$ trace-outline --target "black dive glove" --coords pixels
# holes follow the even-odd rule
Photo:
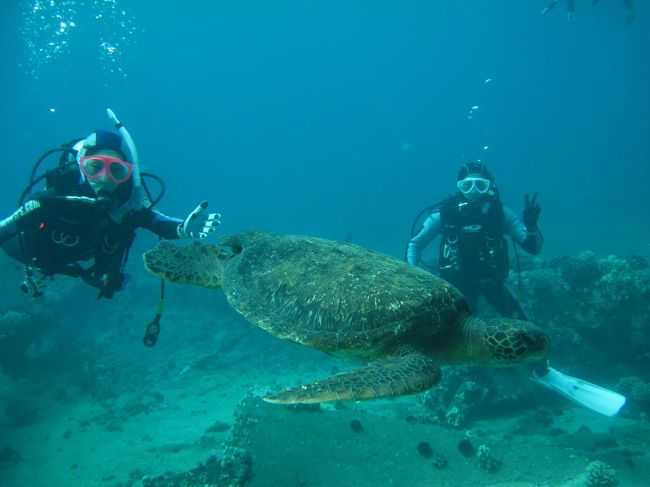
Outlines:
[[[525,195],[525,204],[523,212],[523,218],[526,229],[530,232],[534,232],[538,230],[538,224],[539,216],[541,212],[541,206],[536,202],[537,196],[537,192],[534,192],[531,198],[527,192]]]

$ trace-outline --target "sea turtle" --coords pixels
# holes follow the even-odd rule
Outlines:
[[[353,244],[306,236],[291,236],[260,232],[246,232],[220,238],[220,246],[196,243],[184,248],[165,241],[144,254],[145,267],[151,272],[170,281],[223,289],[229,303],[249,321],[277,337],[303,344],[333,355],[365,364],[360,367],[313,383],[286,389],[266,397],[266,401],[274,403],[310,403],[337,400],[357,400],[404,395],[425,391],[440,381],[442,364],[475,364],[500,367],[534,361],[543,357],[550,346],[545,334],[529,322],[502,318],[482,319],[471,314],[465,299],[455,287],[423,270],[386,255]]]

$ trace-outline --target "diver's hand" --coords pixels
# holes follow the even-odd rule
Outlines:
[[[209,202],[203,201],[192,211],[178,227],[178,234],[179,238],[187,238],[204,239],[214,232],[217,226],[221,223],[220,220],[221,215],[218,213],[212,213],[204,214]]]
[[[537,196],[537,192],[534,192],[531,198],[527,192],[525,195],[525,204],[523,212],[523,218],[526,229],[530,232],[534,232],[538,230],[538,224],[539,216],[541,212],[541,206],[536,202]]]

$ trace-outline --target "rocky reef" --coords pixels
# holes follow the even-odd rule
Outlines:
[[[536,324],[546,330],[552,339],[551,365],[568,374],[578,376],[623,393],[628,397],[628,405],[623,413],[629,417],[647,417],[650,412],[650,305],[650,269],[646,260],[638,256],[623,258],[612,256],[598,259],[592,252],[584,252],[576,257],[560,257],[552,259],[530,258],[522,260],[520,277],[516,271],[511,271],[510,284],[520,291],[520,299]],[[553,394],[537,395],[533,403],[531,390],[538,387],[527,380],[532,368],[523,366],[515,369],[495,370],[467,367],[445,368],[441,385],[421,396],[419,407],[411,413],[421,421],[442,424],[454,429],[466,428],[474,420],[488,418],[502,411],[533,410],[538,406],[558,407]],[[479,314],[488,315],[495,313],[485,304]]]
[[[47,307],[40,304],[34,304],[30,306],[13,306],[0,310],[0,369],[10,377],[17,378],[30,375],[35,362],[30,359],[28,351],[37,344],[41,337],[53,328],[52,314]]]
[[[599,461],[593,461],[587,465],[584,473],[564,484],[562,487],[614,487],[619,483],[615,476],[615,471],[610,466],[603,462]]]
[[[552,356],[562,357],[563,365],[593,376],[618,377],[648,370],[650,355],[647,351],[650,340],[649,326],[650,322],[650,269],[646,260],[638,256],[623,258],[612,256],[599,259],[591,252],[583,252],[577,258],[563,257],[548,260],[530,259],[527,265],[528,269],[521,272],[521,288],[522,300],[528,307],[536,323],[549,331],[554,345]],[[517,276],[512,273],[512,285],[517,286]]]
[[[255,426],[255,421],[248,413],[256,399],[252,396],[247,396],[239,404],[234,412],[235,422],[220,454],[212,454],[197,466],[187,471],[179,472],[168,471],[160,475],[143,477],[140,481],[141,487],[167,487],[171,486],[188,487],[243,487],[253,476],[253,460],[251,454],[246,447],[247,438],[251,428]]]

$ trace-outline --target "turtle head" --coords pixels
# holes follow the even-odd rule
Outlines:
[[[191,284],[211,288],[221,288],[224,270],[224,263],[231,257],[224,250],[213,245],[196,243],[186,246],[179,246],[163,240],[155,248],[144,253],[144,262],[147,270],[161,278],[177,283]]]
[[[527,321],[505,318],[494,318],[482,320],[473,316],[475,320],[485,321],[481,327],[476,323],[477,330],[472,334],[479,343],[480,356],[478,361],[484,365],[496,367],[502,367],[524,363],[528,363],[537,361],[546,355],[550,347],[550,341],[546,334],[539,328]]]

